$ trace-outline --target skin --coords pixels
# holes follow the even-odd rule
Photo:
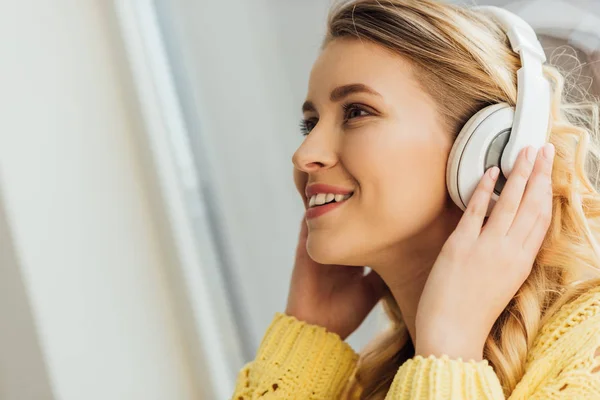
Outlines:
[[[350,39],[337,39],[324,49],[312,68],[303,115],[308,133],[293,157],[295,183],[306,208],[309,200],[304,194],[306,185],[323,183],[352,190],[354,195],[338,208],[320,217],[302,221],[286,313],[304,321],[323,326],[344,339],[357,328],[380,298],[385,284],[389,287],[402,313],[418,355],[443,355],[480,360],[485,340],[493,323],[528,275],[549,224],[551,208],[550,162],[541,157],[535,168],[522,154],[483,230],[485,210],[493,187],[493,178],[485,175],[465,214],[450,200],[445,183],[446,162],[452,146],[452,134],[445,129],[434,100],[419,85],[410,62],[374,44]],[[339,90],[349,85],[362,85],[366,90]],[[363,277],[363,266],[369,266],[374,272]],[[508,229],[518,220],[518,234]],[[529,194],[523,197],[527,185]]]

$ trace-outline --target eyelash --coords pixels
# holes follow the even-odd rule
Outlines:
[[[351,103],[349,104],[343,104],[342,107],[344,111],[344,122],[347,122],[350,118],[347,117],[349,111],[359,110],[359,111],[367,113],[369,115],[373,115],[363,107],[355,103]],[[316,122],[312,119],[301,119],[300,124],[300,131],[303,136],[307,136],[310,132],[316,125],[318,121]],[[310,124],[313,123],[313,127],[309,129],[308,124]],[[359,116],[354,118],[359,118],[363,116]]]

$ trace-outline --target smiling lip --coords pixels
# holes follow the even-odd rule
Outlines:
[[[310,199],[313,195],[321,193],[341,194],[344,195],[349,194],[354,192],[351,190],[325,184],[311,184],[306,187],[305,194],[307,199]]]
[[[354,191],[343,188],[333,186],[325,184],[312,184],[307,186],[305,192],[307,197],[305,198],[310,199],[314,195],[321,193],[327,193],[345,195],[353,193]],[[340,202],[332,202],[324,205],[312,207],[307,209],[305,215],[307,219],[311,219],[316,218],[322,215],[339,207],[348,201],[350,199],[347,199]]]
[[[311,219],[316,218],[345,204],[349,199],[339,202],[334,202],[319,206],[312,207],[307,209],[305,215],[306,219]]]

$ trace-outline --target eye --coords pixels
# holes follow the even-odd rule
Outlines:
[[[300,124],[300,129],[301,133],[303,136],[307,136],[312,130],[316,125],[317,121],[313,119],[301,119]]]
[[[354,103],[341,105],[344,111],[344,122],[347,122],[352,119],[374,115],[378,115],[376,112],[368,110],[366,106],[361,105]],[[314,129],[318,122],[318,119],[314,118],[307,119],[301,119],[299,125],[302,136],[306,136]]]
[[[347,121],[351,119],[367,116],[371,115],[371,113],[367,111],[362,107],[360,105],[354,104],[345,104],[343,105],[344,113],[344,121]]]

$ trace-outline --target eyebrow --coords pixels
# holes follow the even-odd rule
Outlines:
[[[360,84],[355,84],[345,85],[338,87],[333,90],[330,95],[330,100],[333,102],[337,102],[350,95],[356,93],[366,93],[374,95],[381,97],[379,93],[364,84]],[[310,101],[305,101],[302,107],[302,112],[316,111],[314,104]]]

